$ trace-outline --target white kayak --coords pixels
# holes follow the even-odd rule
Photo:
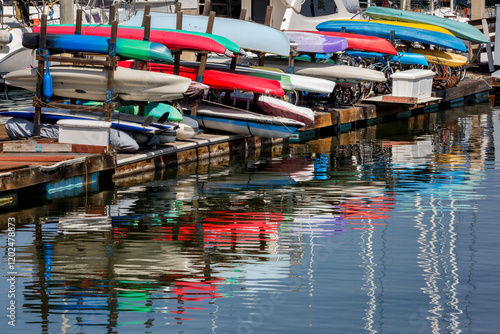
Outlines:
[[[359,67],[327,63],[300,61],[296,60],[294,63],[294,74],[295,74],[336,81],[350,81],[359,82],[363,81],[374,82],[385,82],[387,79],[383,73],[378,71]],[[270,66],[278,68],[284,71],[288,71],[288,58],[266,58],[265,62],[265,66]],[[258,60],[249,58],[247,60],[248,65],[258,65]]]
[[[184,98],[184,94],[188,89],[193,80],[186,78],[168,74],[117,67],[114,73],[114,81],[113,94],[123,100],[130,101],[170,101]],[[63,97],[94,101],[105,101],[108,77],[107,70],[101,67],[77,66],[50,66],[50,73],[52,77],[53,95]],[[12,72],[4,76],[5,84],[33,91],[36,91],[37,75],[37,68],[28,68]]]

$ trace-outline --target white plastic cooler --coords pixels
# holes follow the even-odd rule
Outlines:
[[[432,84],[435,73],[431,70],[413,69],[410,70],[398,72],[391,75],[392,81],[392,95],[395,96],[407,97],[426,98],[431,97],[432,89]]]

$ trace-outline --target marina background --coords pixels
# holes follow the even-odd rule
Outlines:
[[[264,150],[234,157],[222,157],[132,178],[98,189],[30,198],[1,208],[0,220],[15,219],[16,327],[8,326],[9,317],[3,316],[5,332],[78,333],[164,333],[166,328],[176,333],[363,333],[494,333],[500,326],[500,320],[495,316],[499,308],[498,257],[498,191],[500,182],[497,133],[500,128],[500,108],[485,104],[451,108],[288,145],[282,152]],[[0,282],[0,306],[6,316],[9,300],[8,232],[0,233],[0,244],[4,257],[0,269],[4,277]],[[2,108],[16,108],[32,101],[20,91],[11,91]]]

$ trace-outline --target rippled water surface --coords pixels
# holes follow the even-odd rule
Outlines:
[[[500,110],[484,104],[432,113],[297,144],[292,143],[280,153],[258,152],[250,157],[224,157],[170,171],[117,182],[113,187],[64,197],[60,194],[24,200],[0,212],[1,221],[15,221],[15,237],[3,230],[0,236],[2,253],[0,292],[1,332],[50,333],[496,333],[500,327],[499,233],[500,199],[499,146]],[[15,243],[15,254],[9,252],[9,243]],[[14,318],[8,309],[15,300]],[[8,260],[13,254],[16,262],[12,268]]]

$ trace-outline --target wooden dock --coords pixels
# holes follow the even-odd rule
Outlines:
[[[117,182],[121,179],[130,178],[140,178],[144,173],[172,168],[179,168],[188,163],[214,160],[218,157],[244,153],[257,156],[265,150],[278,153],[286,149],[290,142],[312,139],[322,135],[327,135],[350,130],[354,127],[374,124],[397,118],[409,117],[421,113],[437,111],[441,107],[451,107],[488,101],[492,90],[492,79],[487,75],[461,81],[456,87],[440,91],[433,91],[432,97],[424,100],[394,100],[370,99],[351,107],[317,107],[314,127],[303,128],[287,139],[265,139],[249,136],[208,133],[202,132],[192,139],[165,144],[131,153],[110,152],[106,153],[94,153],[68,147],[61,149],[53,141],[37,142],[33,140],[10,141],[3,127],[0,128],[0,138],[2,150],[0,154],[0,205],[17,200],[18,194],[30,194],[37,192],[52,194],[52,197],[63,196],[69,192],[96,189],[104,182]],[[12,151],[13,143],[23,148],[17,152]]]

